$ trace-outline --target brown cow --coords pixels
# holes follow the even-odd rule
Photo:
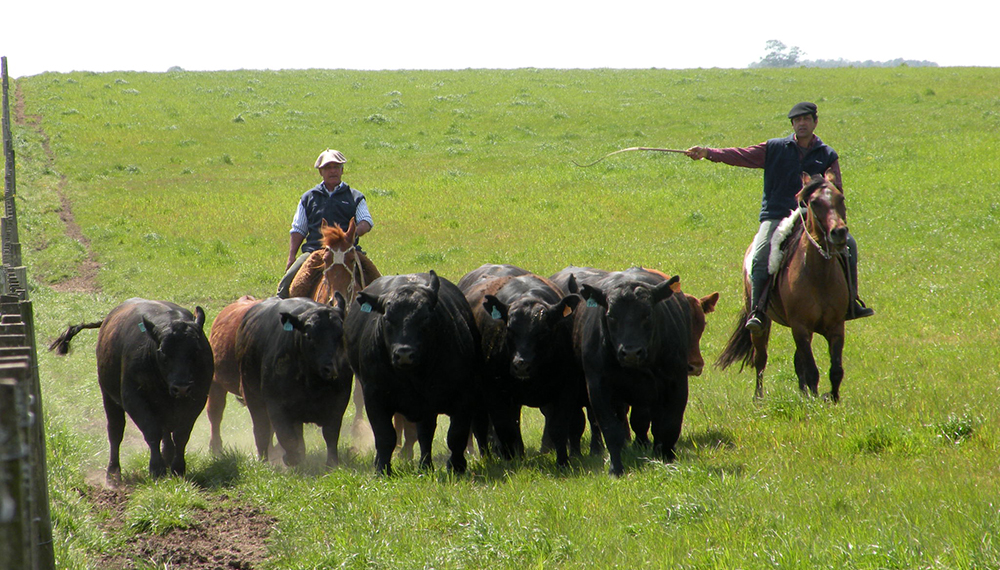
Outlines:
[[[227,392],[233,394],[241,401],[243,396],[240,386],[240,375],[235,351],[236,333],[247,311],[261,301],[249,295],[245,295],[223,309],[213,322],[209,339],[214,354],[215,373],[209,394],[206,411],[210,424],[210,449],[213,454],[220,455],[223,450],[220,427],[226,404]]]

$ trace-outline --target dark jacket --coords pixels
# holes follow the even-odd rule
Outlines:
[[[303,254],[319,249],[322,239],[320,231],[321,225],[324,218],[330,225],[337,224],[346,231],[351,219],[355,217],[357,207],[364,198],[362,193],[349,187],[346,183],[342,183],[331,195],[327,193],[322,183],[303,194],[301,201],[308,218],[308,232],[301,247]]]
[[[779,219],[783,219],[793,210],[797,208],[796,195],[801,189],[801,173],[806,172],[811,175],[822,174],[838,159],[837,153],[817,137],[814,145],[801,156],[793,134],[786,137],[768,140],[766,144],[766,153],[764,169],[764,187],[761,206],[760,221]]]

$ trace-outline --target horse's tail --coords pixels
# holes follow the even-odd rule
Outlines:
[[[745,367],[751,364],[754,356],[753,346],[751,334],[744,326],[749,317],[750,311],[749,306],[745,306],[738,315],[736,325],[725,347],[715,363],[715,366],[723,370],[736,362],[740,361],[740,372]]]
[[[66,331],[50,344],[49,350],[54,351],[59,355],[64,355],[68,353],[70,341],[76,334],[85,329],[99,328],[104,320],[92,323],[82,323],[78,325],[71,325]]]

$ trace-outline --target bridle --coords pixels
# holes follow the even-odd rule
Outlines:
[[[348,253],[354,252],[353,245],[346,250],[335,249],[328,245],[323,247],[332,255],[332,260],[330,264],[323,272],[323,277],[326,282],[330,292],[326,303],[331,302],[335,290],[331,284],[328,274],[333,268],[339,266],[344,268],[351,276],[351,280],[344,298],[349,299],[353,298],[356,292],[364,289],[366,285],[364,277],[364,271],[359,266],[358,258],[355,251],[352,263],[348,265],[347,258]]]

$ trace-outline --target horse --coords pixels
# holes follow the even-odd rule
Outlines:
[[[352,299],[370,283],[381,275],[374,264],[355,248],[356,230],[355,218],[351,218],[346,230],[335,224],[330,225],[324,219],[321,225],[322,247],[314,251],[302,265],[291,283],[289,290],[289,297],[308,297],[320,303],[330,304],[335,292],[339,292],[347,299]],[[407,459],[412,458],[416,435],[415,423],[407,421],[400,413],[394,419],[401,456]],[[355,413],[352,423],[352,434],[356,439],[360,434],[364,404],[363,390],[355,377],[354,395]]]
[[[795,229],[785,240],[782,249],[773,239],[770,268],[774,268],[768,295],[763,329],[754,335],[743,327],[751,311],[749,270],[753,252],[748,248],[744,264],[744,305],[735,329],[716,363],[721,370],[740,360],[740,370],[752,363],[756,371],[755,400],[763,397],[763,373],[767,363],[767,350],[771,320],[791,329],[795,345],[794,365],[802,393],[818,396],[819,371],[813,355],[811,343],[814,334],[819,334],[827,340],[830,360],[829,374],[831,391],[825,396],[838,403],[840,396],[840,387],[844,374],[842,355],[845,339],[845,319],[850,299],[850,292],[844,268],[848,232],[844,194],[836,186],[831,171],[821,175],[802,174],[802,190],[795,196],[802,206],[786,220]]]

